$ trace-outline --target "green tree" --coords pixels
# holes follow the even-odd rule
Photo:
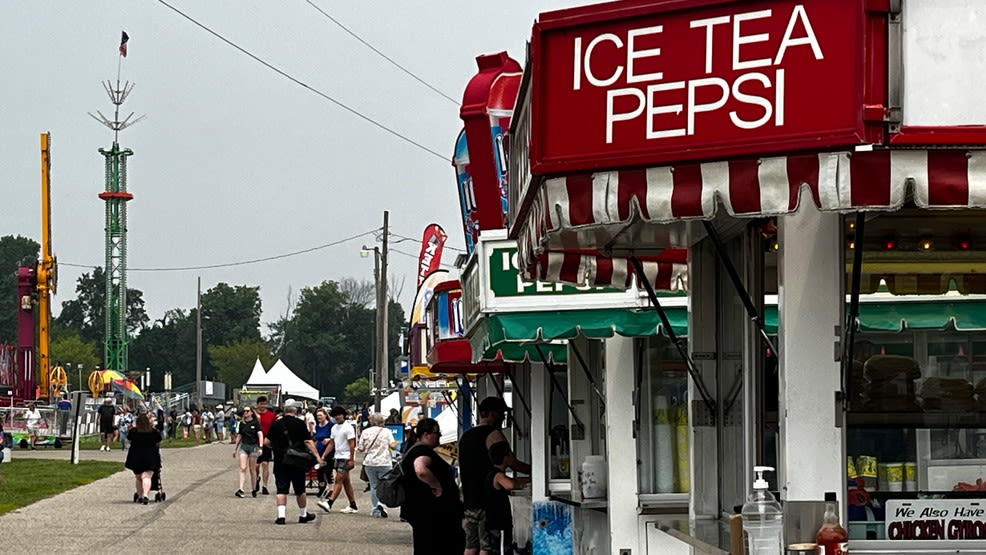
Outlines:
[[[258,339],[244,339],[228,345],[211,345],[207,348],[211,365],[216,368],[216,379],[232,388],[239,387],[246,383],[255,362],[258,357],[265,368],[269,368],[272,363],[271,357],[266,344]]]
[[[338,282],[326,281],[315,287],[302,289],[292,317],[284,328],[289,348],[281,359],[300,377],[318,388],[323,394],[336,395],[348,384],[366,373],[372,356],[371,342],[373,326],[372,312],[359,304],[353,303],[347,293],[340,289]]]
[[[362,377],[345,386],[343,394],[343,401],[347,403],[354,404],[360,403],[364,401],[372,401],[371,391],[369,381],[367,377]]]
[[[52,360],[64,367],[66,371],[69,389],[74,390],[83,390],[88,389],[87,382],[89,374],[94,371],[101,358],[102,352],[97,357],[98,344],[94,342],[85,342],[76,330],[65,330],[53,335],[50,347]]]
[[[202,295],[201,301],[203,324],[203,342],[207,345],[227,345],[246,340],[261,340],[260,326],[261,304],[259,288],[241,285],[231,286],[225,283],[219,283]]]
[[[105,325],[106,275],[102,267],[96,266],[91,273],[84,273],[78,279],[76,286],[77,298],[62,302],[62,311],[57,318],[57,322],[64,327],[78,330],[84,341],[95,341],[101,345],[104,343]],[[143,294],[140,290],[127,288],[127,327],[132,336],[149,322],[144,305]]]
[[[194,309],[188,313],[183,309],[177,308],[167,311],[163,317],[144,327],[132,341],[129,347],[129,358],[132,368],[151,368],[151,390],[162,391],[164,384],[164,372],[171,372],[173,388],[194,382],[195,374],[196,322]]]
[[[9,235],[0,237],[0,343],[17,344],[17,319],[20,303],[17,280],[17,269],[22,266],[35,267],[40,253],[40,245],[32,239],[26,237]]]

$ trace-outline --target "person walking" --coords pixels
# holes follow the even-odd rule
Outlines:
[[[42,415],[34,403],[29,403],[26,411],[24,414],[25,423],[30,442],[30,449],[36,449],[35,445],[40,438],[40,426],[42,419]]]
[[[317,505],[328,513],[342,490],[344,490],[350,505],[341,510],[342,513],[350,514],[358,512],[350,476],[350,472],[355,466],[355,454],[356,432],[352,423],[347,420],[347,412],[343,407],[337,406],[332,408],[330,415],[334,418],[336,424],[332,428],[329,446],[335,450],[333,461],[333,467],[335,471],[335,479],[331,494],[327,499],[320,500]]]
[[[479,403],[479,425],[473,427],[462,435],[458,444],[459,465],[465,513],[465,538],[466,544],[465,555],[477,555],[481,552],[486,553],[495,552],[498,539],[487,525],[483,501],[486,479],[494,467],[489,454],[492,446],[499,443],[507,443],[508,453],[504,459],[506,467],[525,474],[530,474],[530,465],[516,459],[501,429],[508,408],[505,402],[497,397],[488,397]]]
[[[170,427],[166,414],[162,407],[159,405],[155,413],[156,415],[154,426],[161,436],[163,440],[166,437]]]
[[[252,487],[252,497],[256,498],[258,492],[256,486],[258,474],[257,461],[261,451],[261,446],[264,442],[264,438],[259,421],[254,415],[253,408],[248,406],[243,408],[243,418],[240,424],[240,431],[237,435],[237,441],[233,450],[233,456],[239,458],[239,488],[235,493],[235,497],[246,497],[243,488],[248,469]]]
[[[237,437],[238,433],[238,421],[239,423],[237,412],[234,407],[227,411],[227,428],[230,439],[230,444],[235,444],[238,439]]]
[[[286,510],[287,494],[293,489],[299,510],[298,523],[307,523],[315,520],[315,513],[307,513],[306,477],[307,469],[288,464],[284,459],[285,452],[290,448],[309,451],[317,460],[318,452],[305,424],[298,414],[299,407],[293,402],[287,401],[284,408],[284,416],[273,423],[269,430],[269,435],[264,437],[265,443],[272,449],[276,492],[277,516],[274,524],[281,525],[286,524]]]
[[[112,442],[114,433],[114,422],[116,414],[116,410],[113,404],[113,398],[108,396],[104,399],[104,403],[97,409],[97,413],[99,421],[101,446],[100,451],[111,451],[110,443]]]
[[[205,443],[212,443],[214,431],[214,415],[210,408],[206,408],[201,412],[203,434],[205,439]]]
[[[269,465],[272,460],[273,453],[265,442],[261,453],[257,460],[260,470],[259,472],[260,476],[258,480],[255,484],[255,489],[259,489],[264,496],[269,494],[268,486],[269,482],[270,469]],[[276,416],[273,411],[268,410],[267,405],[268,400],[266,396],[261,396],[257,398],[257,403],[255,416],[260,422],[262,432],[267,439],[270,426],[275,422]],[[262,487],[260,480],[262,478]]]
[[[465,544],[464,531],[462,527],[463,509],[451,468],[434,450],[440,443],[441,432],[437,420],[425,418],[418,422],[415,432],[417,440],[400,462],[404,471],[406,499],[401,508],[401,517],[412,526],[413,550],[414,555],[462,555]]]
[[[379,502],[376,491],[377,485],[381,477],[392,468],[391,451],[398,445],[390,429],[384,427],[384,416],[379,413],[372,413],[369,417],[369,425],[361,434],[356,449],[364,454],[363,466],[369,482],[372,508],[371,516],[384,518],[388,516],[384,506]]]
[[[318,467],[316,471],[319,490],[317,495],[320,499],[327,496],[327,486],[332,483],[332,478],[334,458],[334,450],[329,449],[331,438],[331,430],[334,424],[330,421],[327,413],[325,409],[320,407],[316,411],[316,423],[313,436],[319,455]]]
[[[122,449],[127,451],[128,447],[128,435],[134,423],[134,416],[130,411],[128,406],[122,405],[117,421],[118,435],[120,440]]]
[[[224,411],[224,405],[218,404],[214,413],[214,422],[213,422],[216,439],[220,443],[224,441],[225,435],[226,414]]]
[[[149,416],[145,413],[137,416],[136,425],[129,435],[131,446],[127,454],[125,466],[133,472],[135,477],[135,486],[134,501],[147,505],[153,473],[161,468],[160,449],[161,435],[153,428]]]

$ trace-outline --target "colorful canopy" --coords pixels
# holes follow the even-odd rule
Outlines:
[[[141,400],[145,397],[143,395],[135,383],[125,379],[113,379],[110,383],[112,389],[121,393],[125,396],[134,399]]]

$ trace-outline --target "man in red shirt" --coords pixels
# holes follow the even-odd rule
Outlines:
[[[257,460],[261,471],[253,492],[255,495],[258,489],[265,495],[269,495],[268,487],[270,472],[270,463],[272,460],[272,451],[270,447],[264,446],[260,455]],[[259,420],[264,437],[267,437],[268,432],[276,417],[273,411],[267,410],[267,397],[261,396],[257,398],[256,414]],[[263,484],[261,489],[261,479]]]

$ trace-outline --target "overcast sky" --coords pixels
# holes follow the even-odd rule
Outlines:
[[[462,123],[457,114],[464,86],[476,72],[475,55],[505,50],[523,64],[533,21],[539,12],[587,2],[510,0],[495,2],[311,1],[361,38],[454,100],[444,98],[385,61],[303,0],[168,1],[171,5],[283,72],[440,155],[405,142],[253,60],[158,1],[63,1],[0,2],[0,66],[4,85],[0,92],[0,235],[24,235],[41,242],[39,133],[52,133],[52,243],[59,262],[59,292],[53,304],[56,315],[63,301],[74,297],[77,278],[91,267],[104,265],[104,203],[96,197],[104,188],[103,158],[97,149],[111,147],[113,134],[86,113],[113,113],[101,81],[116,81],[121,30],[130,34],[128,57],[122,61],[121,79],[136,84],[122,111],[148,117],[120,134],[120,145],[135,151],[129,159],[129,287],[142,290],[152,320],[174,307],[195,307],[196,278],[201,276],[203,292],[219,282],[260,287],[266,324],[286,312],[288,292],[340,278],[372,279],[373,258],[360,258],[361,245],[373,246],[374,236],[367,235],[308,253],[267,262],[210,269],[177,271],[168,269],[234,263],[309,249],[380,229],[384,210],[389,210],[392,236],[391,274],[407,278],[399,301],[408,309],[414,294],[414,268],[424,226],[435,221],[450,235],[443,261],[449,267],[464,244],[450,153]]]

